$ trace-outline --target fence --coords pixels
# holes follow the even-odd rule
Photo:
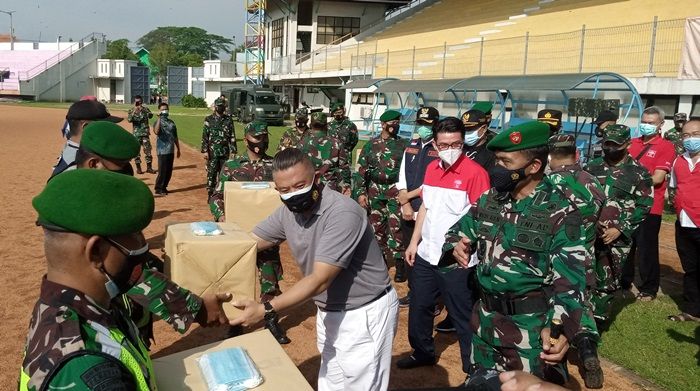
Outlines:
[[[105,35],[101,33],[92,33],[71,44],[68,48],[61,51],[54,56],[37,65],[29,70],[18,72],[18,76],[19,80],[30,80],[40,74],[62,61],[72,56],[76,52],[82,49],[85,45],[98,40],[106,44]]]
[[[677,75],[684,38],[684,19],[658,21],[655,17],[654,22],[606,28],[588,29],[583,25],[580,30],[548,35],[529,35],[509,38],[488,40],[483,38],[468,43],[393,51],[377,52],[378,42],[374,41],[345,46],[328,47],[309,53],[276,58],[268,63],[267,72],[271,75],[298,75],[325,72],[343,72],[350,75],[359,75],[375,77],[394,77],[404,79],[424,79],[457,78],[479,75],[526,75],[608,71],[620,73],[630,77],[638,77],[648,75],[671,77]]]

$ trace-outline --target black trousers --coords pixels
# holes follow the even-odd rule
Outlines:
[[[405,246],[406,247],[409,245],[414,231],[415,225],[414,219],[409,221],[402,218],[400,222],[400,227]],[[409,282],[410,287],[410,281],[413,267],[412,267],[406,263],[405,270],[406,276]]]
[[[155,183],[155,191],[158,193],[166,192],[170,180],[172,175],[174,159],[174,154],[172,153],[170,154],[158,154],[158,172]]]
[[[661,223],[661,215],[649,214],[646,218],[640,225],[633,239],[631,250],[623,268],[621,282],[622,288],[629,288],[634,281],[635,271],[635,255],[638,255],[639,263],[639,272],[641,284],[638,288],[640,292],[650,295],[656,295],[658,291],[660,282],[659,245],[659,235]]]
[[[686,304],[680,310],[696,317],[700,317],[700,228],[683,228],[677,220],[675,228],[675,241],[681,264],[684,272],[683,283],[683,296]]]
[[[469,275],[472,269],[457,268],[445,270],[432,265],[417,255],[409,282],[410,290],[410,300],[408,326],[409,342],[414,351],[413,355],[418,360],[428,360],[435,357],[435,350],[433,334],[434,309],[437,298],[441,295],[457,333],[463,370],[466,374],[470,366],[470,362],[472,331],[470,324],[472,309],[472,303],[471,291],[468,287]]]

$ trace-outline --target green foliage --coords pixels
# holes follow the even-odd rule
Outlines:
[[[199,67],[203,66],[203,58],[199,54],[195,53],[187,53],[180,56],[179,61],[179,65],[191,67]]]
[[[175,48],[172,44],[166,43],[158,43],[150,52],[150,60],[152,65],[157,69],[159,73],[165,73],[168,65],[179,65],[179,56]]]
[[[120,39],[113,41],[108,41],[106,51],[102,58],[106,59],[121,60],[131,60],[138,61],[138,57],[134,54],[130,48],[128,47],[129,41],[128,39]]]
[[[181,100],[181,104],[183,107],[192,108],[205,108],[208,106],[203,98],[196,97],[190,94],[188,94],[183,96]]]
[[[206,30],[196,27],[181,27],[170,26],[166,27],[159,27],[142,36],[137,42],[151,52],[155,48],[160,44],[167,44],[172,45],[180,56],[187,54],[197,54],[202,59],[207,58],[218,59],[218,52],[230,52],[230,47],[233,43],[233,40],[214,34],[209,34]]]

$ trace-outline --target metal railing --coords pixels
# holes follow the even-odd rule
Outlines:
[[[29,80],[40,74],[70,56],[77,51],[82,49],[87,44],[100,39],[105,43],[105,34],[94,32],[87,35],[79,40],[74,42],[67,48],[41,63],[28,70],[18,72],[18,80]]]
[[[344,74],[372,77],[393,77],[405,79],[430,79],[466,77],[478,75],[520,75],[592,72],[604,70],[623,74],[630,77],[651,76],[664,76],[671,77],[677,75],[684,38],[684,19],[660,21],[655,18],[653,22],[606,28],[589,29],[584,25],[578,30],[563,33],[544,35],[528,34],[516,37],[488,40],[484,38],[466,43],[400,50],[380,50],[378,41],[335,47],[307,54],[303,61],[297,61],[300,57],[294,55],[272,59],[269,63],[268,75],[300,77],[304,74],[324,72],[340,72]]]

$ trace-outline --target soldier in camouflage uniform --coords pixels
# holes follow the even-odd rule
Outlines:
[[[353,197],[364,208],[369,210],[369,218],[378,242],[383,252],[386,263],[393,259],[397,269],[404,268],[403,252],[404,248],[400,230],[400,207],[398,201],[398,191],[396,184],[403,154],[408,142],[398,136],[400,113],[389,109],[380,118],[382,130],[381,134],[364,145],[358,159],[359,170],[354,174],[353,187]]]
[[[350,195],[351,189],[350,157],[346,152],[341,143],[338,139],[329,135],[327,129],[327,115],[321,112],[311,113],[311,131],[303,138],[299,148],[302,152],[306,153],[314,165],[320,180],[320,184],[325,184],[331,189],[339,192],[345,195]]]
[[[480,378],[483,372],[511,370],[524,370],[547,380],[560,383],[566,380],[565,353],[568,341],[588,330],[595,330],[595,324],[584,324],[593,318],[585,303],[586,276],[584,267],[591,255],[587,249],[581,213],[563,196],[543,173],[548,156],[547,142],[551,131],[546,124],[533,121],[504,130],[489,142],[488,147],[496,152],[497,165],[489,172],[493,188],[479,198],[475,206],[448,232],[445,250],[455,249],[453,254],[465,268],[470,261],[477,262],[476,273],[481,299],[475,304],[472,318],[473,334],[471,359],[477,366],[467,384]],[[563,322],[563,334],[554,345],[549,343],[550,327],[555,320]]]
[[[350,158],[354,149],[358,142],[358,130],[356,126],[349,118],[345,116],[345,109],[343,103],[337,102],[330,106],[330,111],[334,118],[335,119],[328,124],[328,134],[340,140],[347,154]]]
[[[287,148],[299,148],[302,140],[308,133],[308,108],[302,107],[297,110],[295,117],[295,126],[286,130],[279,141],[277,152],[279,152]]]
[[[142,96],[138,95],[135,98],[134,106],[128,112],[127,121],[133,124],[133,133],[139,142],[144,153],[147,166],[146,172],[153,174],[157,173],[152,167],[152,148],[149,136],[150,135],[149,124],[149,120],[154,116],[148,107],[143,106]],[[143,174],[141,163],[140,151],[135,160],[138,174]]]
[[[154,390],[156,385],[148,350],[140,341],[136,327],[116,302],[123,293],[149,309],[183,334],[195,320],[204,326],[229,323],[221,306],[223,301],[231,300],[231,294],[210,295],[200,298],[177,286],[161,274],[141,266],[148,248],[141,230],[151,222],[154,206],[153,196],[147,186],[133,177],[104,170],[84,170],[67,171],[53,179],[32,202],[38,213],[38,223],[43,227],[48,271],[42,280],[40,294],[30,324],[19,383],[19,390],[68,389],[99,389]],[[139,278],[133,276],[140,270]]]
[[[683,145],[683,141],[681,137],[682,129],[687,120],[687,113],[676,113],[673,118],[674,122],[674,128],[667,130],[664,135],[664,138],[674,144],[676,155],[681,156],[685,153],[685,149]],[[668,213],[676,213],[674,205],[676,190],[669,187],[668,190],[668,201],[665,208]],[[670,181],[670,173],[666,178]]]
[[[225,101],[218,99],[215,102],[215,112],[205,118],[202,134],[201,151],[206,161],[207,177],[207,189],[209,198],[217,186],[217,178],[224,164],[229,157],[237,153],[237,148],[235,131],[232,117],[225,113],[226,107]]]
[[[224,221],[224,184],[228,181],[257,181],[272,182],[272,157],[266,154],[269,142],[267,124],[261,120],[256,120],[246,125],[244,141],[247,147],[247,155],[234,157],[226,162],[221,172],[217,188],[210,198],[209,202],[211,211],[217,221]],[[275,246],[269,249],[258,252],[257,265],[259,272],[261,291],[260,302],[264,303],[281,294],[279,283],[282,278],[283,273],[279,250],[279,246]],[[278,318],[265,319],[265,327],[269,329],[281,345],[291,342],[279,325]]]
[[[595,245],[596,288],[592,296],[593,309],[596,320],[602,325],[608,320],[610,303],[616,290],[620,289],[620,281],[624,264],[630,251],[633,234],[641,222],[645,219],[653,204],[652,181],[649,172],[628,154],[627,149],[630,143],[630,128],[624,125],[608,125],[603,132],[603,157],[593,159],[585,169],[599,180],[604,189],[607,199],[601,213],[597,229],[599,233]]]

